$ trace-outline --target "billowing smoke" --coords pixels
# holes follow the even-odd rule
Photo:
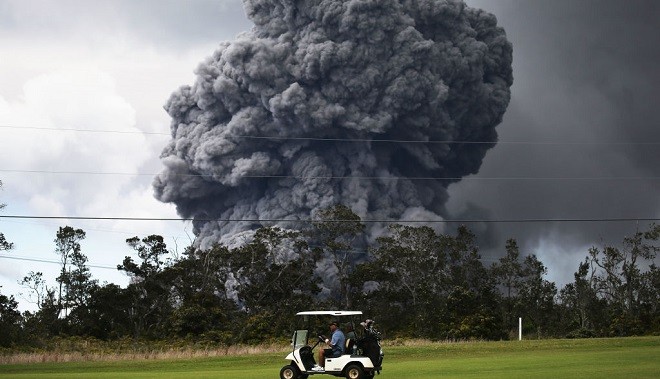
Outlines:
[[[172,118],[172,139],[161,155],[165,168],[154,181],[156,196],[160,201],[176,203],[180,216],[196,219],[195,232],[203,248],[261,223],[207,221],[211,219],[232,220],[285,220],[308,219],[315,211],[340,203],[350,207],[363,218],[397,220],[442,217],[449,183],[479,170],[484,155],[498,137],[494,127],[500,122],[510,99],[512,48],[493,15],[451,0],[244,0],[246,12],[256,26],[230,42],[225,42],[197,68],[195,85],[182,87],[171,96],[165,108]],[[407,142],[400,141],[494,141],[490,144],[454,144]]]

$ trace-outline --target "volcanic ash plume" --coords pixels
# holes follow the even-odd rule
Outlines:
[[[340,203],[350,207],[363,218],[399,219],[442,216],[447,197],[446,186],[466,175],[477,172],[490,144],[405,143],[400,141],[497,141],[495,126],[500,122],[510,99],[512,48],[493,15],[452,0],[244,0],[246,12],[255,25],[251,31],[239,35],[234,41],[222,43],[215,53],[198,66],[196,84],[178,89],[165,106],[172,119],[172,139],[161,155],[165,168],[153,182],[158,200],[175,203],[181,216],[195,219],[195,231],[202,248],[254,227],[260,223],[212,221],[208,219],[237,220],[308,219],[315,211]]]

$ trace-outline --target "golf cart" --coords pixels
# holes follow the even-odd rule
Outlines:
[[[285,359],[290,362],[280,370],[280,379],[305,379],[312,375],[330,375],[352,379],[371,379],[382,370],[383,353],[380,344],[380,335],[373,327],[373,321],[369,320],[360,323],[362,316],[362,311],[308,311],[296,313],[300,319],[301,328],[293,332],[292,343],[292,350]],[[335,358],[326,357],[323,369],[318,366],[314,358],[315,354],[314,349],[327,339],[322,333],[326,333],[327,326],[330,321],[337,322],[342,326],[351,325],[355,334],[354,338],[346,338],[344,354]],[[310,342],[315,342],[311,347]]]

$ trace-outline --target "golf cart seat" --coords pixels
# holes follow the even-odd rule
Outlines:
[[[351,355],[353,354],[353,350],[355,345],[355,341],[353,339],[349,338],[347,338],[345,343],[345,347],[344,354],[347,354]]]

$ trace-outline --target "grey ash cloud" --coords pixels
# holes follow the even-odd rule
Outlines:
[[[470,5],[484,8],[494,13],[514,46],[514,68],[515,78],[510,105],[498,130],[500,142],[485,156],[479,174],[450,185],[447,207],[454,218],[523,219],[597,219],[630,218],[632,222],[590,222],[522,223],[470,226],[481,235],[481,250],[484,255],[502,256],[506,239],[516,237],[524,254],[536,253],[548,265],[551,279],[563,283],[573,280],[573,274],[591,246],[619,245],[624,237],[646,228],[648,223],[634,218],[660,218],[660,164],[660,107],[660,72],[657,68],[660,52],[660,2],[653,0],[544,0],[512,1],[468,0]],[[522,177],[528,180],[479,180],[498,177]],[[576,179],[534,180],[535,177]],[[527,141],[536,143],[508,144]]]
[[[209,219],[306,219],[317,210],[342,202],[364,217],[396,220],[415,217],[440,218],[446,213],[447,188],[454,180],[414,180],[419,177],[459,178],[478,172],[486,152],[496,144],[498,126],[509,103],[512,81],[512,46],[492,14],[466,6],[462,1],[349,0],[282,1],[246,0],[243,6],[254,27],[221,46],[196,69],[196,83],[176,90],[165,107],[172,119],[171,128],[172,138],[160,157],[165,167],[153,182],[157,199],[176,204],[180,216],[196,219],[194,226],[201,247],[256,226],[248,223],[205,221]],[[382,139],[426,141],[494,141],[488,144],[437,144],[368,142]],[[330,139],[359,140],[351,142]]]

